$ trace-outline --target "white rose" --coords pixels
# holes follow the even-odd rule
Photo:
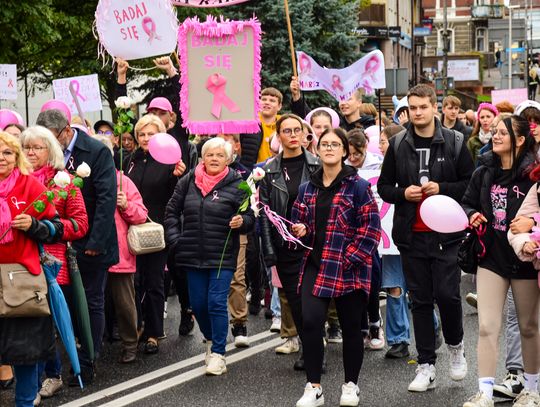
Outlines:
[[[132,100],[129,97],[125,96],[120,96],[115,102],[116,107],[119,108],[124,109],[128,109],[130,108],[132,104]]]
[[[266,171],[259,167],[256,167],[252,172],[252,177],[255,182],[259,181],[263,179],[266,173],[264,172]]]
[[[88,177],[91,173],[91,169],[87,163],[85,162],[84,162],[78,166],[76,170],[76,173],[79,177],[84,178]]]
[[[54,184],[61,188],[65,188],[67,186],[71,183],[71,179],[69,175],[66,172],[60,171],[53,177]]]

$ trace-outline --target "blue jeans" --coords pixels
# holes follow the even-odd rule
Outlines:
[[[221,269],[219,278],[217,278],[218,269],[191,269],[187,268],[188,282],[188,287],[191,304],[193,311],[200,329],[206,339],[212,341],[211,352],[224,355],[225,353],[229,322],[228,315],[228,295],[230,290],[230,286],[234,271],[231,269]]]
[[[382,255],[382,289],[401,288],[401,294],[397,297],[387,294],[386,315],[386,335],[388,344],[393,345],[401,343],[405,343],[410,344],[410,322],[408,309],[409,309],[407,298],[406,299],[407,288],[401,262],[401,257],[398,255]],[[435,331],[439,326],[439,321],[436,312],[434,311],[434,319]]]
[[[272,314],[274,317],[281,318],[281,306],[279,297],[278,288],[274,287],[272,288],[271,307]]]
[[[37,363],[33,365],[17,365],[13,366],[16,380],[15,395],[15,403],[16,407],[33,407],[33,403],[38,393],[38,365]]]

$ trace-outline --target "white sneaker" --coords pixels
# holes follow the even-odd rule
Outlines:
[[[205,361],[205,365],[208,366],[210,358],[211,353],[212,341],[208,340],[206,340],[206,348]]]
[[[540,396],[538,392],[533,391],[529,391],[524,389],[516,398],[513,405],[515,407],[536,407],[540,406]]]
[[[211,353],[209,357],[208,363],[206,369],[206,375],[211,375],[218,376],[223,374],[227,372],[225,357],[223,355],[215,353]]]
[[[467,373],[467,362],[464,355],[464,345],[462,341],[459,345],[455,346],[447,345],[450,352],[450,376],[452,380],[456,381],[460,381],[464,379]]]
[[[296,402],[296,407],[315,407],[324,405],[324,397],[321,385],[320,387],[313,387],[309,381],[305,387],[303,396]]]
[[[275,348],[275,352],[278,354],[288,354],[295,353],[299,352],[300,348],[298,335],[293,337],[290,337],[285,340],[283,344]]]
[[[359,388],[356,384],[352,382],[347,383],[342,385],[342,392],[340,400],[340,406],[358,406],[359,402],[359,392],[360,394]]]
[[[410,383],[408,387],[408,391],[417,392],[424,392],[429,389],[433,389],[436,385],[435,380],[435,366],[426,363],[418,366],[416,370],[416,376],[414,380]]]
[[[33,402],[33,406],[36,407],[40,406],[41,402],[41,395],[38,393],[36,396],[36,397]]]
[[[384,333],[382,327],[372,326],[371,326],[369,331],[370,333],[369,338],[370,336],[370,341],[369,348],[372,350],[380,350],[384,349],[385,345]]]
[[[279,333],[281,330],[281,318],[279,317],[273,317],[272,320],[272,324],[269,331]]]
[[[40,395],[44,398],[52,397],[55,394],[62,388],[63,384],[63,382],[61,378],[47,378],[43,381],[41,389],[39,391],[39,395]]]
[[[494,407],[494,401],[487,396],[486,394],[481,391],[480,391],[474,396],[473,396],[466,401],[463,405],[463,407]]]
[[[240,325],[234,325],[231,330],[234,338],[234,343],[235,347],[240,348],[245,348],[250,346],[250,345],[247,333],[247,329],[246,325],[238,324]]]

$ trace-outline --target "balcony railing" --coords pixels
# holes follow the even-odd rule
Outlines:
[[[471,9],[472,15],[473,18],[480,19],[499,18],[503,18],[504,14],[504,5],[498,4],[494,5],[473,5]]]

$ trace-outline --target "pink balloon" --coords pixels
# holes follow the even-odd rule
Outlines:
[[[382,154],[379,148],[379,139],[380,135],[379,130],[379,126],[375,125],[365,128],[364,133],[368,136],[369,140],[367,150],[373,154],[381,156]]]
[[[453,233],[465,230],[469,224],[467,216],[458,202],[448,196],[442,195],[433,195],[424,200],[420,208],[420,216],[424,223],[431,229],[440,233]]]
[[[25,126],[24,121],[21,115],[16,111],[11,111],[14,113],[18,120],[18,124],[22,126]]]
[[[8,109],[0,109],[0,130],[4,130],[8,125],[13,124],[18,124],[19,122],[18,118],[17,117],[14,113],[14,112]]]
[[[62,111],[65,115],[66,116],[69,123],[71,123],[71,112],[67,104],[59,100],[52,99],[48,101],[43,105],[42,106],[40,112],[42,112],[48,110],[56,109]]]
[[[170,135],[166,133],[158,133],[153,136],[149,141],[148,145],[149,151],[152,157],[157,161],[163,164],[174,164],[178,163],[181,159],[181,150],[179,145],[177,141]]]

